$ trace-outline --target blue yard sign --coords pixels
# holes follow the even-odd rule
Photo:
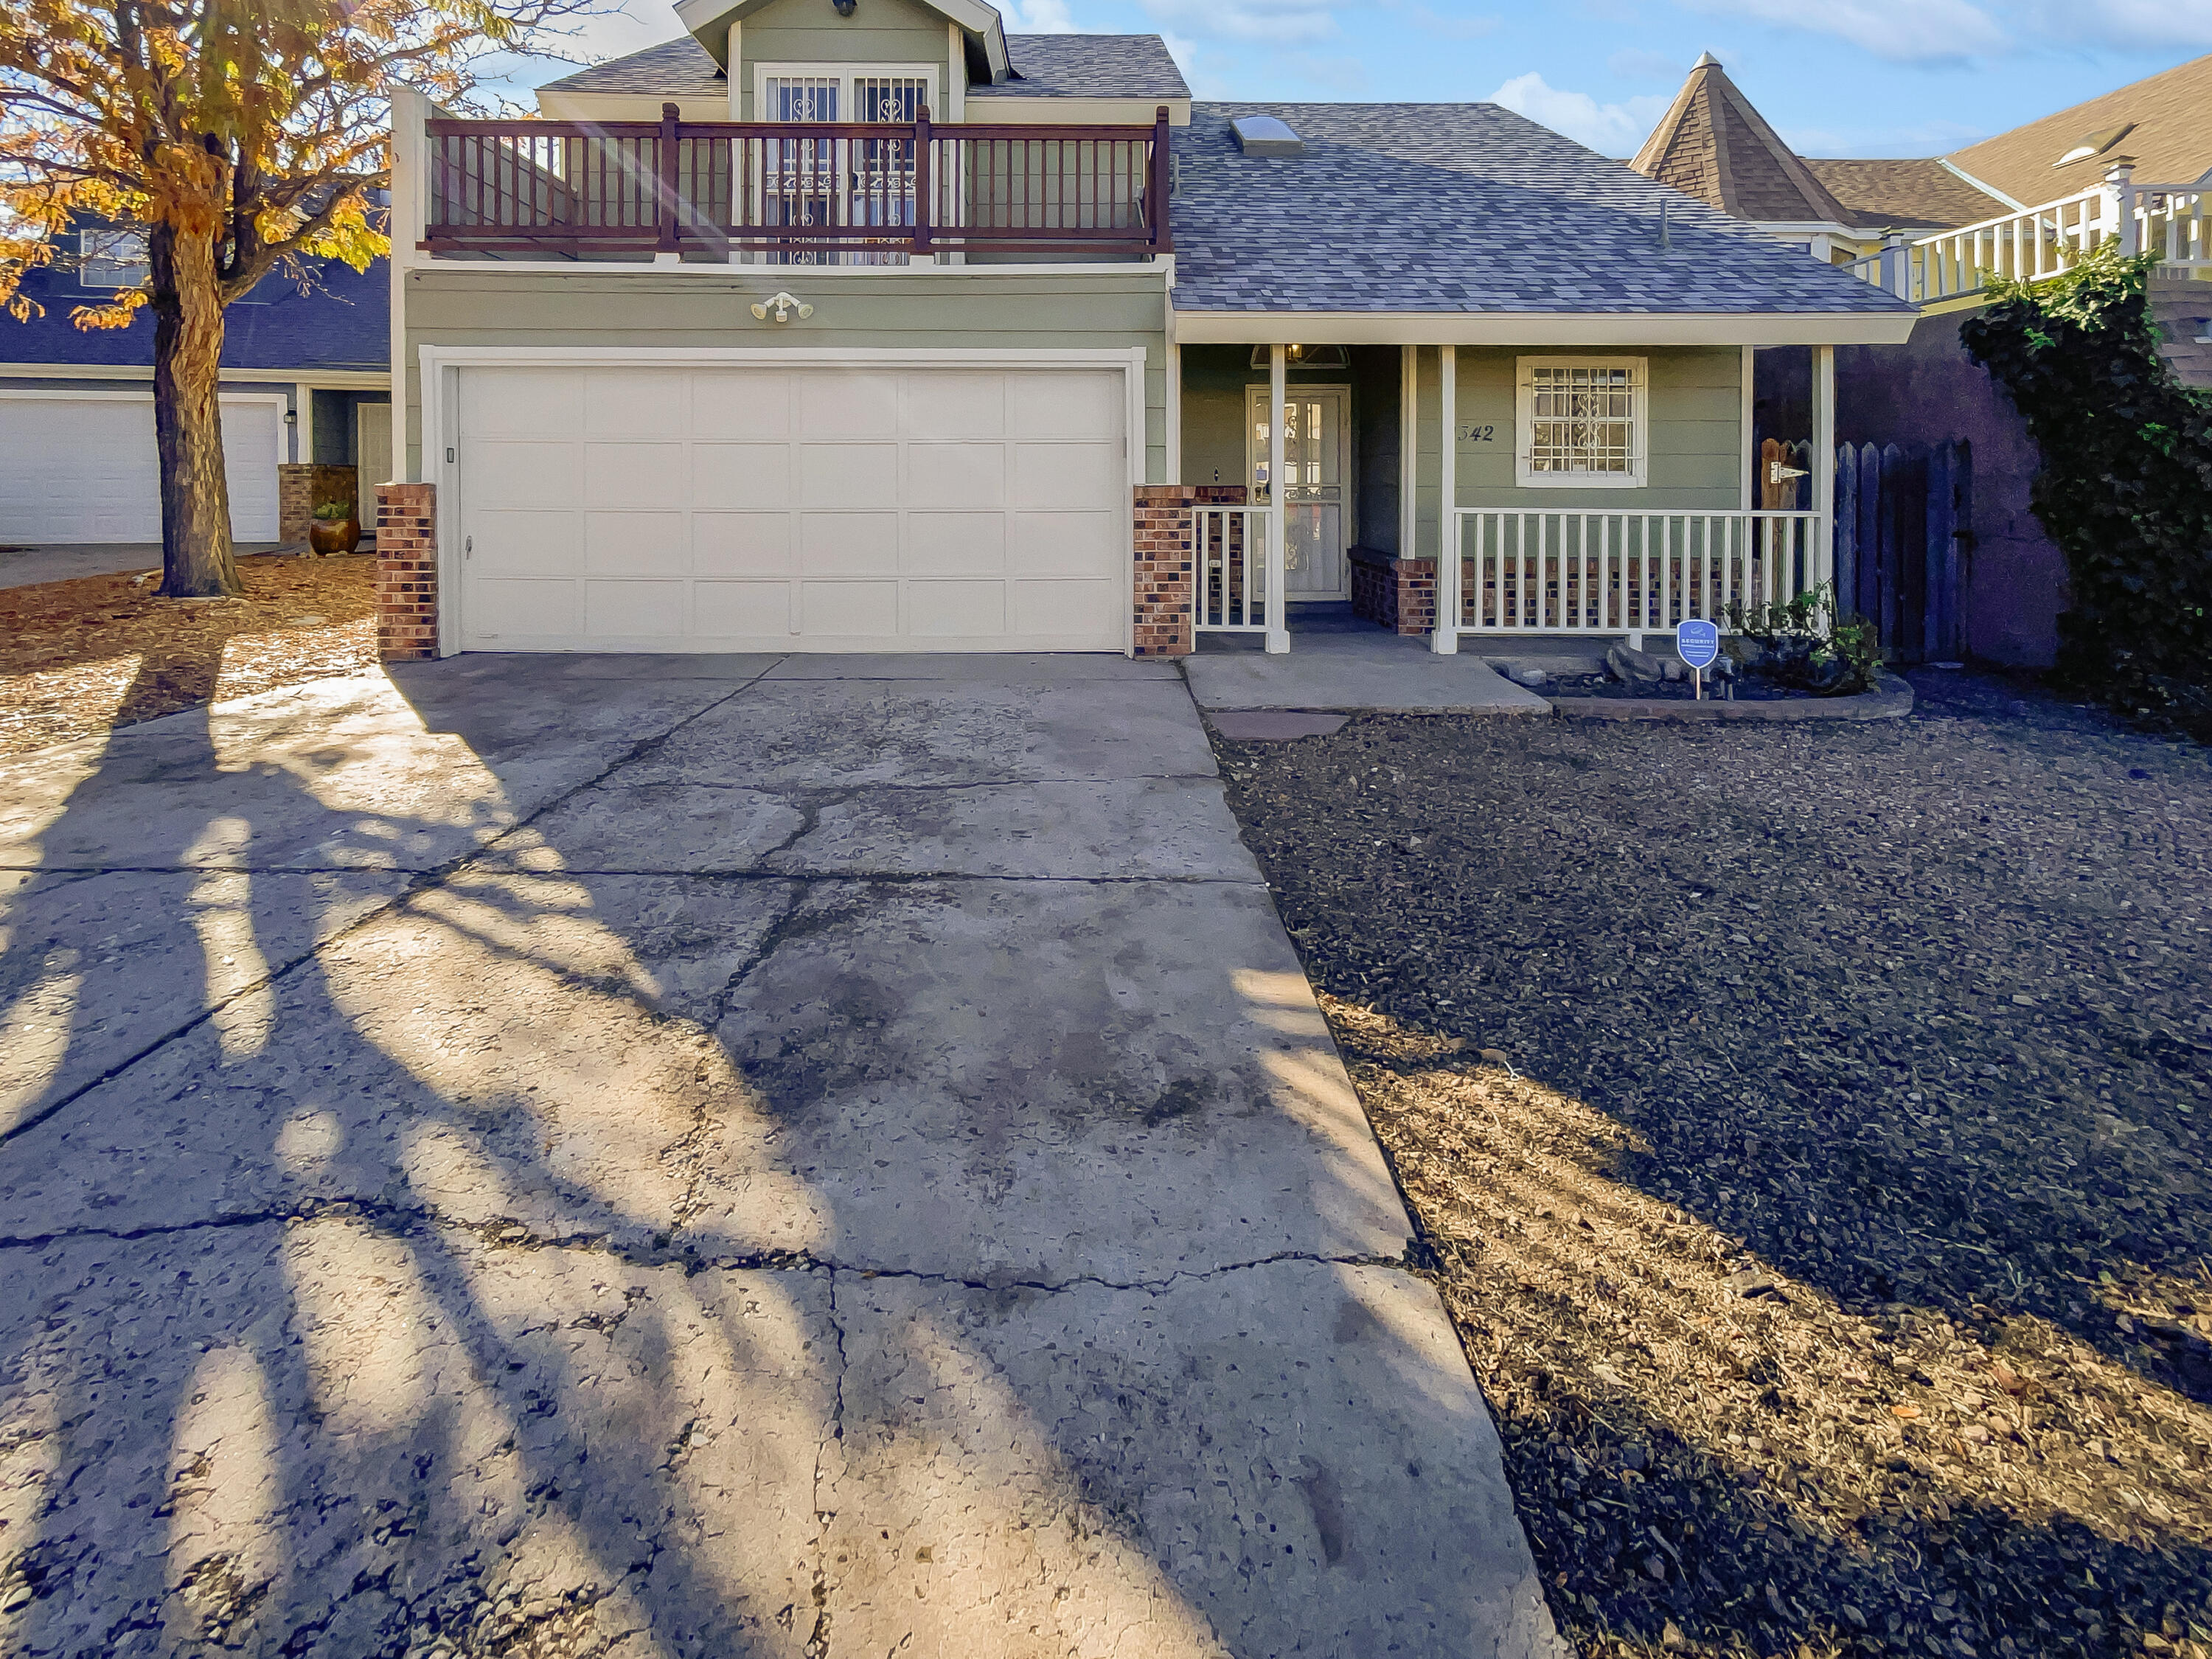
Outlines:
[[[1683,622],[1676,629],[1676,649],[1683,662],[1694,670],[1701,671],[1711,665],[1718,657],[1720,635],[1717,624],[1710,621],[1692,620]]]

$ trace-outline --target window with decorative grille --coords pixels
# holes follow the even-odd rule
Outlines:
[[[1522,485],[1639,485],[1644,482],[1646,444],[1645,382],[1643,360],[1522,359],[1520,375],[1516,468]]]

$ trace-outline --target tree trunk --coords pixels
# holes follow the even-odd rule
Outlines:
[[[149,238],[155,332],[155,418],[162,515],[164,579],[159,592],[167,597],[199,598],[242,594],[233,546],[218,393],[224,322],[213,237],[157,223]]]

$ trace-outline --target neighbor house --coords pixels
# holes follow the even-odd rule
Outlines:
[[[544,88],[538,119],[459,120],[404,98],[395,111],[393,384],[403,404],[402,478],[386,501],[386,648],[395,655],[460,650],[1189,650],[1194,630],[1248,629],[1285,650],[1299,603],[1350,599],[1382,625],[1431,633],[1438,651],[1487,631],[1633,634],[1820,582],[1827,560],[1824,496],[1798,514],[1753,511],[1748,371],[1755,346],[1807,347],[1818,386],[1836,348],[1904,339],[1915,317],[1906,302],[1496,106],[1196,102],[1156,36],[1010,35],[980,0],[683,0],[682,38]]]
[[[145,234],[134,228],[88,223],[64,234],[52,264],[26,274],[21,293],[39,309],[27,321],[0,319],[0,543],[46,544],[159,541],[161,524],[152,410],[154,317],[143,307],[126,328],[84,330],[72,320],[79,310],[107,305],[146,278]],[[297,279],[274,272],[227,309],[220,388],[234,535],[242,542],[273,542],[304,534],[304,518],[317,492],[352,494],[354,468],[372,484],[391,477],[390,278],[383,260],[358,273],[337,262],[317,264]]]
[[[1927,614],[1954,609],[1951,600],[1915,592],[1881,610],[1887,643],[1909,654],[1965,653],[2013,665],[2048,665],[2056,652],[2057,617],[2068,603],[2064,561],[2033,514],[2028,492],[2041,460],[2009,398],[1962,351],[1959,329],[1984,303],[1990,275],[2029,278],[2057,273],[2085,248],[2107,240],[2160,258],[2148,293],[2166,358],[2184,381],[2212,389],[2212,56],[2203,57],[1941,157],[1831,161],[1796,155],[1709,54],[1701,59],[1631,165],[1765,234],[1837,262],[1918,307],[1923,315],[1906,343],[1848,347],[1838,355],[1834,437],[1850,446],[1898,447],[1908,499],[1922,487],[1913,468],[1945,446],[1952,471],[1970,465],[1972,487],[1958,486],[1958,545],[1949,552],[1917,544],[1925,520],[1917,498],[1903,501],[1899,579],[1916,589],[1948,569],[1961,581],[1951,641],[1928,653]],[[1814,378],[1802,353],[1773,352],[1759,359],[1754,420],[1760,437],[1803,441],[1815,430]]]

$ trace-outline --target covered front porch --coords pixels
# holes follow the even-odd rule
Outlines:
[[[1168,448],[1171,479],[1186,487],[1192,636],[1199,648],[1243,641],[1275,654],[1316,647],[1335,629],[1302,638],[1297,618],[1322,608],[1445,656],[1527,639],[1624,638],[1635,645],[1692,617],[1721,623],[1820,586],[1832,575],[1832,476],[1814,477],[1808,505],[1799,504],[1798,475],[1761,479],[1754,464],[1754,347],[1683,339],[1656,345],[1185,341],[1170,348]],[[1833,452],[1832,348],[1809,347],[1816,454]]]

